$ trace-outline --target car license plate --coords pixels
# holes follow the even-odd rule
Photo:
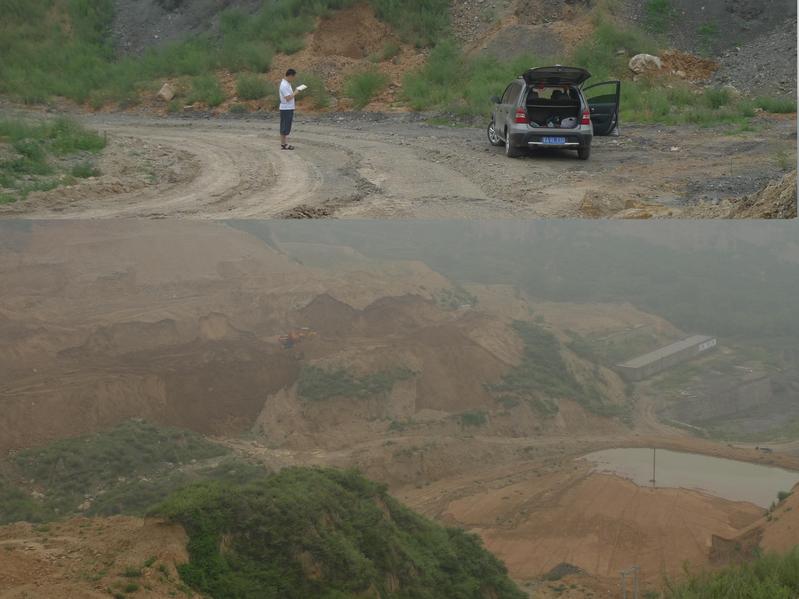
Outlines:
[[[545,144],[560,145],[565,144],[567,138],[563,137],[552,137],[546,136],[548,137],[543,137],[543,143]]]

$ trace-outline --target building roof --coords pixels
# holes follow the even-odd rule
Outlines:
[[[619,367],[630,368],[638,368],[643,367],[669,356],[713,339],[715,337],[702,335],[694,335],[687,338],[643,355],[636,357],[618,365]]]

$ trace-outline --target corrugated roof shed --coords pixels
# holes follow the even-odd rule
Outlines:
[[[702,335],[693,335],[693,336],[640,356],[627,361],[618,365],[627,368],[638,368],[642,367],[689,348],[714,339],[714,337]]]

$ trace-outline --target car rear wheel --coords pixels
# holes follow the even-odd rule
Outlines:
[[[581,160],[588,160],[590,157],[591,151],[591,147],[589,146],[590,147],[580,148],[577,150],[578,154],[578,158]]]
[[[493,146],[502,146],[503,142],[497,133],[495,127],[493,120],[488,126],[487,133],[489,142]]]
[[[510,158],[514,158],[519,157],[520,153],[519,149],[513,146],[510,141],[510,136],[506,131],[505,140],[505,150],[506,156]]]

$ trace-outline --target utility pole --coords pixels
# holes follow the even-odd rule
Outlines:
[[[653,473],[651,481],[654,489],[656,486],[656,449],[657,448],[653,447]]]

